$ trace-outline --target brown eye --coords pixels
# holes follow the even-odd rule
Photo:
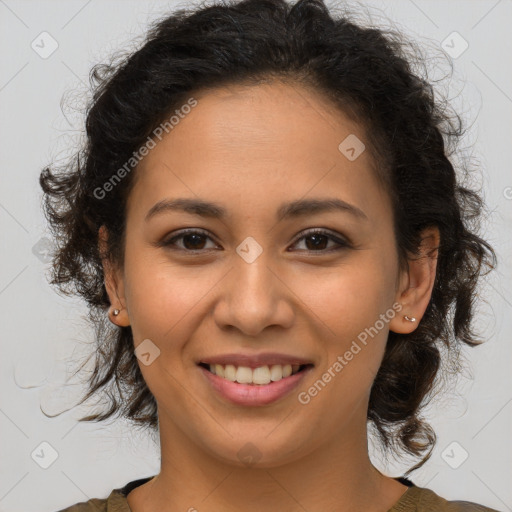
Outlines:
[[[183,240],[183,244],[186,249],[195,250],[204,248],[205,240],[205,236],[200,234],[187,234],[181,237]]]
[[[174,250],[179,250],[191,253],[214,249],[218,246],[213,242],[213,246],[207,247],[208,240],[213,241],[206,231],[195,230],[186,230],[162,242],[161,245]],[[304,250],[308,252],[327,253],[349,247],[350,243],[334,235],[328,231],[315,229],[307,232],[295,242],[294,246],[304,239],[306,248],[299,250]],[[329,243],[334,244],[329,247]]]
[[[165,240],[162,244],[162,246],[190,252],[197,251],[207,250],[215,247],[205,247],[208,239],[211,239],[206,232],[195,230],[187,230],[189,231],[184,231],[177,235],[169,239]],[[181,244],[176,243],[181,240]]]
[[[305,240],[305,250],[309,252],[317,252],[324,253],[342,249],[351,246],[348,242],[335,236],[329,232],[324,230],[312,230],[302,234],[304,235],[296,241],[294,245],[295,245],[302,240]],[[328,247],[329,242],[334,242],[334,247]]]

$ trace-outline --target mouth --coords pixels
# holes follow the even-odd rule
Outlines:
[[[249,366],[237,366],[233,364],[226,364],[201,362],[197,365],[205,379],[205,383],[218,397],[232,404],[245,407],[266,406],[273,404],[290,396],[291,392],[298,387],[303,380],[313,369],[314,364],[277,364],[263,365],[259,363],[253,368]]]
[[[227,381],[253,386],[265,386],[288,378],[300,373],[308,370],[313,367],[313,364],[283,364],[263,365],[254,367],[231,364],[213,364],[201,362],[197,364],[210,373],[218,377]]]

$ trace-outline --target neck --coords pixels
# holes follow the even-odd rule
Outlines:
[[[238,466],[221,461],[195,444],[164,415],[160,415],[161,470],[158,476],[129,495],[129,505],[133,512],[149,512],[156,509],[164,512],[191,511],[255,512],[268,509],[292,512],[335,510],[342,512],[361,510],[380,512],[390,509],[407,488],[395,480],[383,475],[372,465],[368,455],[366,429],[358,436],[348,436],[341,432],[334,442],[324,444],[318,449],[288,463],[264,468]]]

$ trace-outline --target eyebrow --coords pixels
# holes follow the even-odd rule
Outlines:
[[[302,199],[282,204],[277,210],[276,217],[279,220],[332,211],[341,211],[352,215],[361,220],[368,220],[367,215],[359,208],[338,198],[329,198],[325,199]],[[225,219],[227,215],[227,210],[223,207],[217,204],[199,199],[187,198],[179,198],[171,200],[165,199],[160,201],[153,206],[148,212],[145,217],[145,222],[149,221],[155,215],[170,211],[183,211],[188,213],[210,218]]]

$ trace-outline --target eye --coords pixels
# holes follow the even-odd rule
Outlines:
[[[211,239],[207,232],[205,231],[194,229],[189,229],[181,232],[175,236],[162,242],[162,245],[166,247],[175,246],[179,249],[190,252],[197,251],[212,249],[205,246],[205,239]],[[182,247],[176,244],[177,240],[182,240]]]
[[[300,241],[305,240],[306,251],[313,252],[330,252],[349,247],[350,243],[334,235],[329,231],[318,229],[311,229],[302,233],[302,236],[292,245],[297,245]],[[214,243],[214,247],[206,247],[208,239],[213,241],[206,231],[195,229],[189,229],[180,232],[174,236],[163,241],[160,245],[174,249],[191,252],[213,249],[218,246]],[[334,242],[334,247],[326,248],[330,242]]]
[[[293,244],[295,245],[302,240],[305,240],[306,251],[313,252],[330,252],[346,248],[350,246],[349,242],[334,235],[329,231],[318,229],[312,229],[302,233],[301,237]],[[328,245],[329,241],[334,242],[335,245],[329,249],[326,249],[326,245]],[[308,238],[312,242],[307,242]]]

